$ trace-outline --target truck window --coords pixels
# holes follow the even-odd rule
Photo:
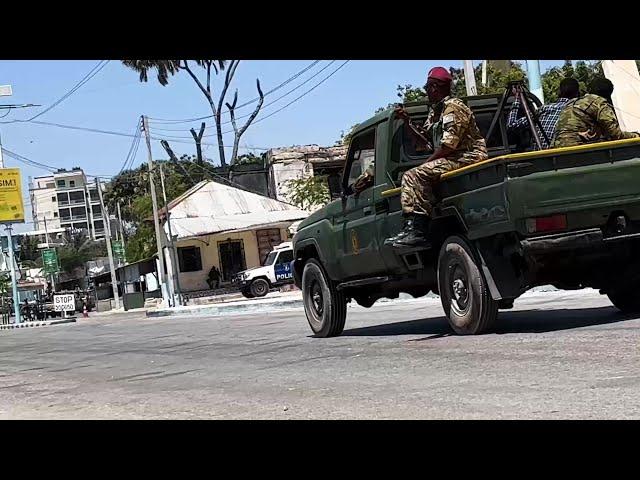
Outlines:
[[[274,251],[273,251],[269,253],[265,261],[264,265],[267,266],[272,265],[274,262],[278,252]]]
[[[277,263],[280,264],[289,263],[294,260],[293,259],[293,251],[291,250],[286,250],[288,251],[281,252],[278,258]]]
[[[352,142],[347,166],[348,176],[346,183],[349,186],[353,186],[358,178],[364,173],[368,171],[371,176],[375,177],[375,129],[371,130],[362,134],[357,136]]]

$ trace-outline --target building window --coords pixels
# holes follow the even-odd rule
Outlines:
[[[72,179],[69,183],[70,187],[75,187],[75,181],[73,180]]]
[[[51,196],[51,201],[53,202],[57,202],[57,197],[53,196],[52,198]]]
[[[57,186],[60,187],[65,187],[66,185],[65,180],[58,180],[57,182]]]
[[[46,188],[55,188],[55,184],[52,182],[50,183],[46,183]]]
[[[58,216],[58,212],[54,212],[53,214],[54,218],[57,218]]]
[[[198,271],[202,270],[202,265],[200,249],[199,247],[181,247],[177,249],[178,253],[179,267],[181,272],[191,272]]]

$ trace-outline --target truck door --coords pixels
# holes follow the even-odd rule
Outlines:
[[[351,142],[343,179],[343,185],[350,194],[342,199],[342,212],[334,217],[334,233],[337,240],[337,250],[340,260],[339,264],[343,274],[343,278],[358,277],[367,277],[385,270],[385,265],[378,253],[378,241],[376,233],[376,214],[374,206],[374,192],[377,179],[375,174],[376,150],[376,127],[374,126],[368,130],[357,135]],[[357,193],[351,191],[358,178],[367,170],[373,175],[373,179],[363,191]]]

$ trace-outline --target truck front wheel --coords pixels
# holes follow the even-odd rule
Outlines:
[[[347,302],[344,294],[336,290],[334,282],[329,279],[321,265],[317,260],[311,259],[305,264],[302,276],[302,283],[303,301],[306,317],[313,332],[319,337],[326,338],[340,335],[344,328],[346,317],[346,308]]]
[[[462,237],[452,236],[446,240],[440,251],[438,265],[438,283],[442,305],[451,328],[458,334],[465,335],[481,334],[491,328],[497,316],[498,306],[491,296],[481,271],[477,264],[472,247]]]

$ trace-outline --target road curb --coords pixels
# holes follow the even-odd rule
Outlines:
[[[70,319],[59,320],[47,321],[25,322],[17,324],[0,325],[0,330],[6,330],[26,328],[40,327],[60,324],[71,323],[76,323],[75,317]]]

